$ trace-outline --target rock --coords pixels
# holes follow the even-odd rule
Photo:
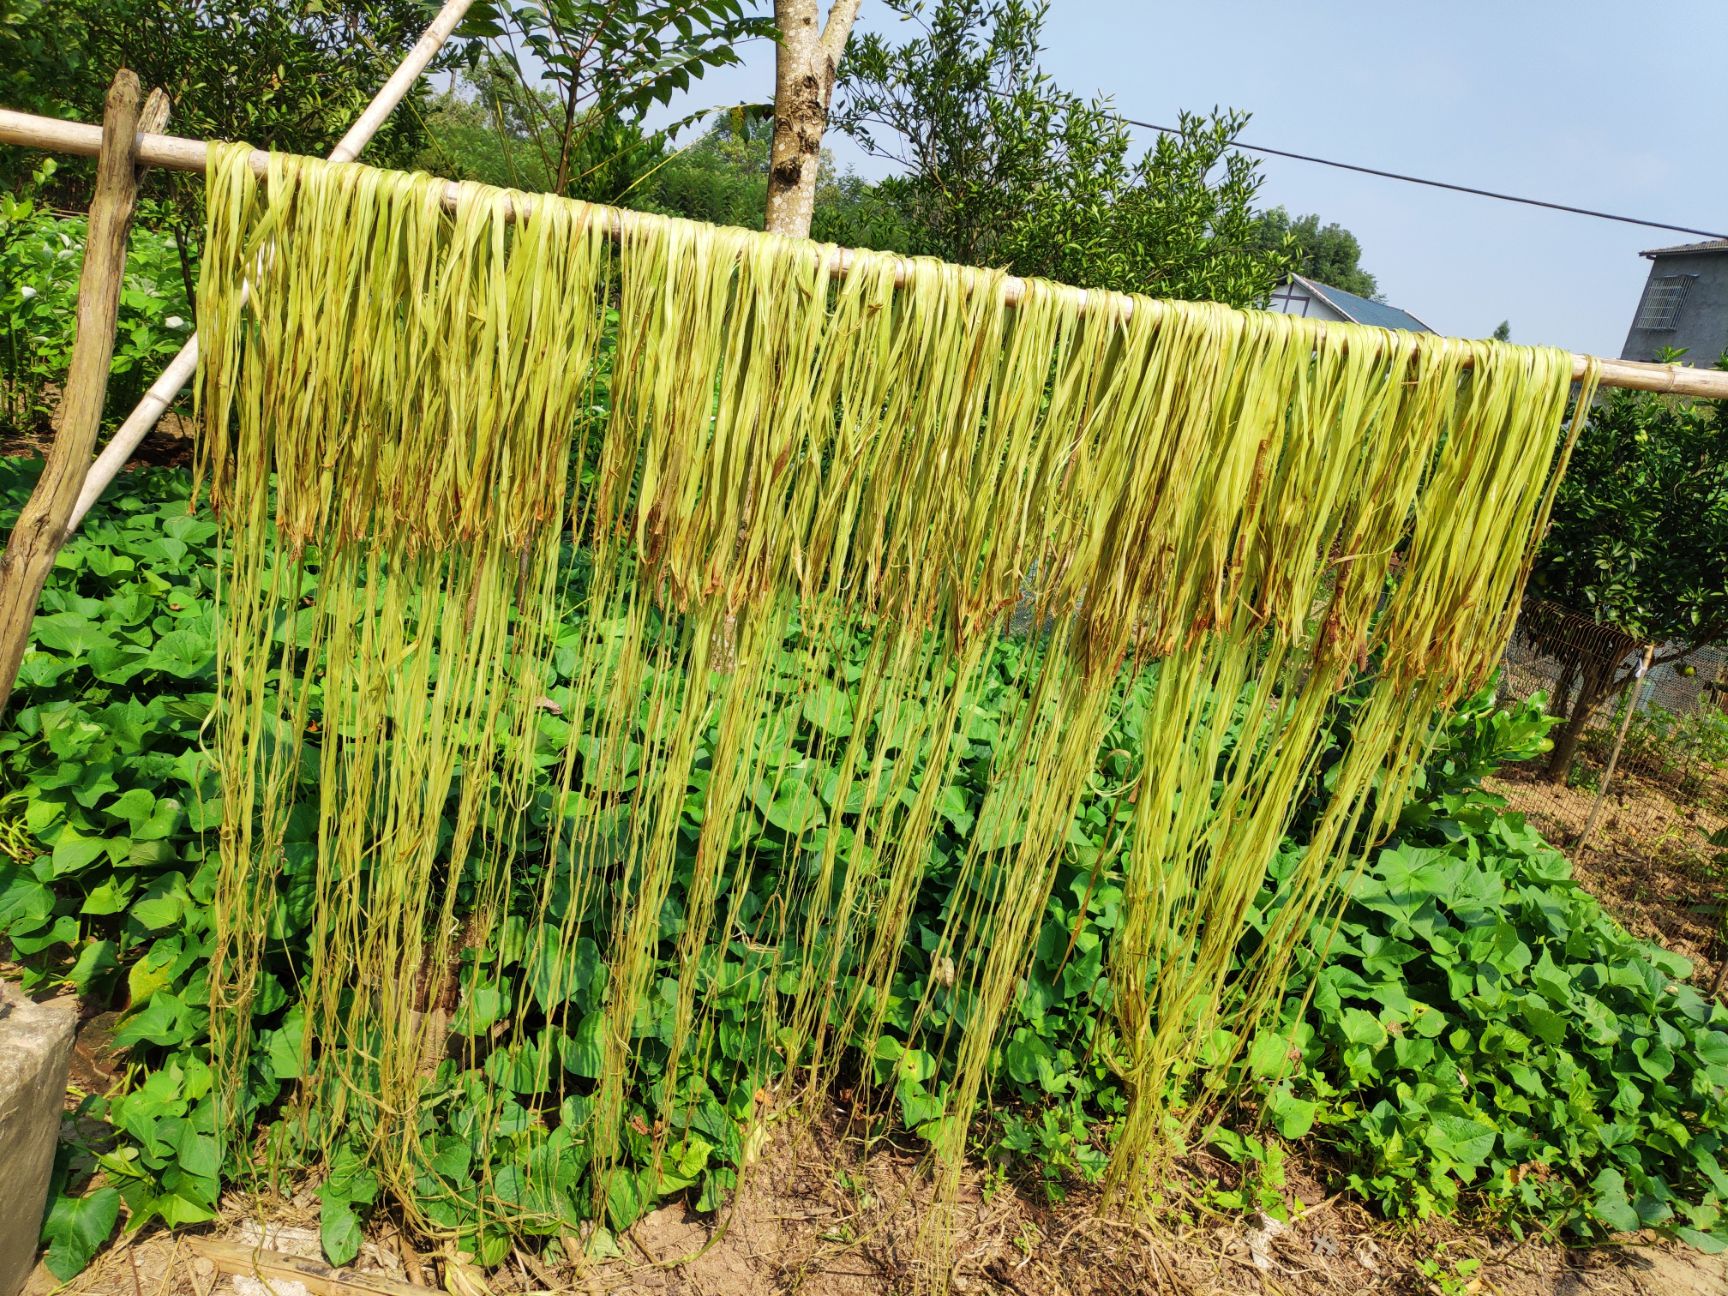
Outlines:
[[[0,1296],[16,1296],[32,1271],[65,1099],[68,1063],[76,1022],[75,1000],[66,999],[37,1005],[10,984],[0,980],[0,1164],[5,1170],[0,1182],[0,1266]]]
[[[286,1255],[322,1261],[318,1232],[312,1228],[281,1225],[248,1219],[239,1222],[230,1233],[228,1240]],[[238,1296],[313,1296],[303,1283],[278,1277],[266,1279],[250,1274],[230,1274],[229,1279],[232,1290]]]
[[[1257,1214],[1257,1226],[1246,1230],[1244,1234],[1254,1266],[1264,1272],[1268,1272],[1276,1267],[1272,1252],[1272,1242],[1286,1231],[1288,1226],[1262,1211]]]

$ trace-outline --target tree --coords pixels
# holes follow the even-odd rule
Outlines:
[[[1128,127],[1103,100],[1087,101],[1058,87],[1039,64],[1045,0],[887,0],[887,6],[923,33],[895,45],[874,32],[858,42],[843,67],[837,120],[869,153],[901,163],[907,174],[881,186],[899,204],[924,253],[1085,285],[1247,305],[1264,300],[1287,262],[1286,253],[1260,246],[1252,204],[1261,180],[1255,164],[1230,146],[1246,117],[1237,113],[1182,114],[1179,132],[1161,135],[1152,150],[1135,159]]]
[[[1293,271],[1321,283],[1367,298],[1380,300],[1376,278],[1360,266],[1362,250],[1358,239],[1347,229],[1335,223],[1321,224],[1317,213],[1293,218],[1286,208],[1279,206],[1261,212],[1257,219],[1257,243],[1270,252],[1289,246],[1294,258]]]
[[[316,5],[279,0],[201,0],[197,3],[164,3],[160,0],[74,0],[66,7],[81,10],[88,60],[80,97],[94,105],[114,66],[130,66],[146,85],[162,86],[171,98],[177,133],[195,137],[243,140],[262,146],[321,156],[338,141],[424,30],[428,12],[418,0],[331,0]],[[418,147],[423,124],[412,100],[388,119],[368,147],[368,156],[387,163],[405,162]]]
[[[128,66],[148,87],[161,87],[170,96],[175,133],[189,137],[240,140],[297,153],[322,155],[344,134],[424,29],[428,15],[419,0],[328,0],[316,5],[284,0],[200,0],[196,3],[164,3],[160,0],[57,0],[51,9],[32,0],[0,0],[10,11],[21,4],[30,28],[48,27],[53,39],[33,45],[25,27],[0,20],[0,61],[9,102],[15,82],[30,105],[91,120],[98,119],[113,70]],[[190,301],[202,224],[203,178],[195,175],[152,171],[145,191],[164,197],[144,214],[173,233]],[[420,145],[422,126],[415,99],[425,92],[418,86],[375,136],[366,156],[387,165],[407,163]],[[62,166],[53,196],[59,205],[81,208],[88,204],[89,165]]]
[[[773,35],[769,21],[746,12],[744,0],[546,0],[513,8],[497,0],[479,0],[462,30],[493,40],[493,60],[513,75],[504,79],[483,64],[477,95],[502,139],[529,143],[540,158],[541,190],[599,201],[618,201],[630,192],[661,152],[666,137],[693,118],[648,133],[643,123],[654,104],[665,105],[713,68],[738,64],[738,46],[749,39]]]
[[[1511,332],[1508,320],[1502,320],[1491,333],[1492,340],[1507,342],[1511,340]]]
[[[631,196],[632,205],[714,223],[759,229],[765,227],[772,124],[768,117],[739,110],[727,115],[692,145],[672,153],[654,165]],[[905,252],[910,250],[911,236],[895,204],[876,186],[851,172],[837,173],[831,155],[824,151],[819,157],[811,238],[846,246]]]
[[[803,236],[811,231],[823,136],[827,127],[838,71],[858,10],[860,0],[832,0],[826,23],[819,27],[818,0],[774,0],[774,18],[777,34],[774,124],[766,198],[765,229],[776,233]]]
[[[423,30],[428,16],[420,0],[326,0],[318,5],[282,0],[200,0],[173,4],[159,0],[0,0],[0,80],[8,106],[99,121],[108,84],[118,66],[134,69],[145,86],[160,86],[170,95],[175,132],[186,136],[240,140],[296,152],[323,153],[342,135]],[[393,115],[375,138],[368,155],[392,162],[407,160],[417,143],[419,117],[407,110]],[[88,181],[88,167],[62,169],[62,182]]]
[[[810,234],[815,239],[848,247],[868,248],[910,255],[916,251],[917,234],[892,196],[891,187],[871,183],[850,170],[839,174],[826,164],[818,179],[814,217]]]
[[[690,146],[669,155],[643,184],[636,205],[717,224],[761,229],[765,219],[772,123],[740,111],[719,122]]]
[[[85,92],[84,71],[87,60],[85,25],[78,14],[68,23],[65,5],[56,7],[55,0],[0,0],[0,97],[8,108],[59,118],[89,115],[95,107]],[[11,189],[30,176],[39,159],[22,150],[0,150],[0,187]]]
[[[482,59],[462,76],[460,84],[431,98],[426,106],[427,139],[414,164],[417,168],[451,179],[469,180],[532,192],[546,192],[553,180],[538,133],[545,114],[554,111],[554,98],[546,92],[524,90],[511,67],[496,58]]]
[[[1530,588],[1538,596],[1611,629],[1597,645],[1579,646],[1573,637],[1544,633],[1539,617],[1533,633],[1562,661],[1562,677],[1552,706],[1567,719],[1556,739],[1548,772],[1558,781],[1567,775],[1590,714],[1632,680],[1631,645],[1656,643],[1656,665],[1678,660],[1700,647],[1728,641],[1728,435],[1723,402],[1704,402],[1618,389],[1607,392],[1590,413],[1556,497],[1552,525],[1533,570]]]

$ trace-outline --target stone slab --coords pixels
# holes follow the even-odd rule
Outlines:
[[[37,1005],[10,984],[0,980],[0,1296],[17,1296],[33,1267],[65,1098],[68,1064],[76,1023],[75,1002],[69,999]]]

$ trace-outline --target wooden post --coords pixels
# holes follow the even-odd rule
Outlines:
[[[1573,844],[1573,854],[1580,857],[1598,822],[1638,701],[1638,693],[1650,667],[1655,649],[1655,644],[1649,644],[1645,648],[1627,695],[1627,703],[1597,794],[1586,823]]]
[[[89,213],[85,253],[77,298],[75,339],[56,426],[39,481],[13,529],[0,562],[0,713],[5,709],[14,686],[40,593],[67,532],[67,523],[91,464],[102,414],[112,357],[128,235],[136,204],[138,172],[136,153],[140,130],[159,131],[167,116],[167,99],[158,90],[142,108],[139,79],[129,69],[117,72],[107,95],[94,194]]]

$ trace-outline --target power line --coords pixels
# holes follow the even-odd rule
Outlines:
[[[1631,217],[1560,203],[1546,201],[1436,180],[1264,146],[1232,141],[1232,147],[1369,175],[1504,201],[1639,226],[1717,239],[1728,238],[1721,233]],[[1184,135],[1185,131],[1116,114],[1111,114],[1126,124],[1170,135]]]

